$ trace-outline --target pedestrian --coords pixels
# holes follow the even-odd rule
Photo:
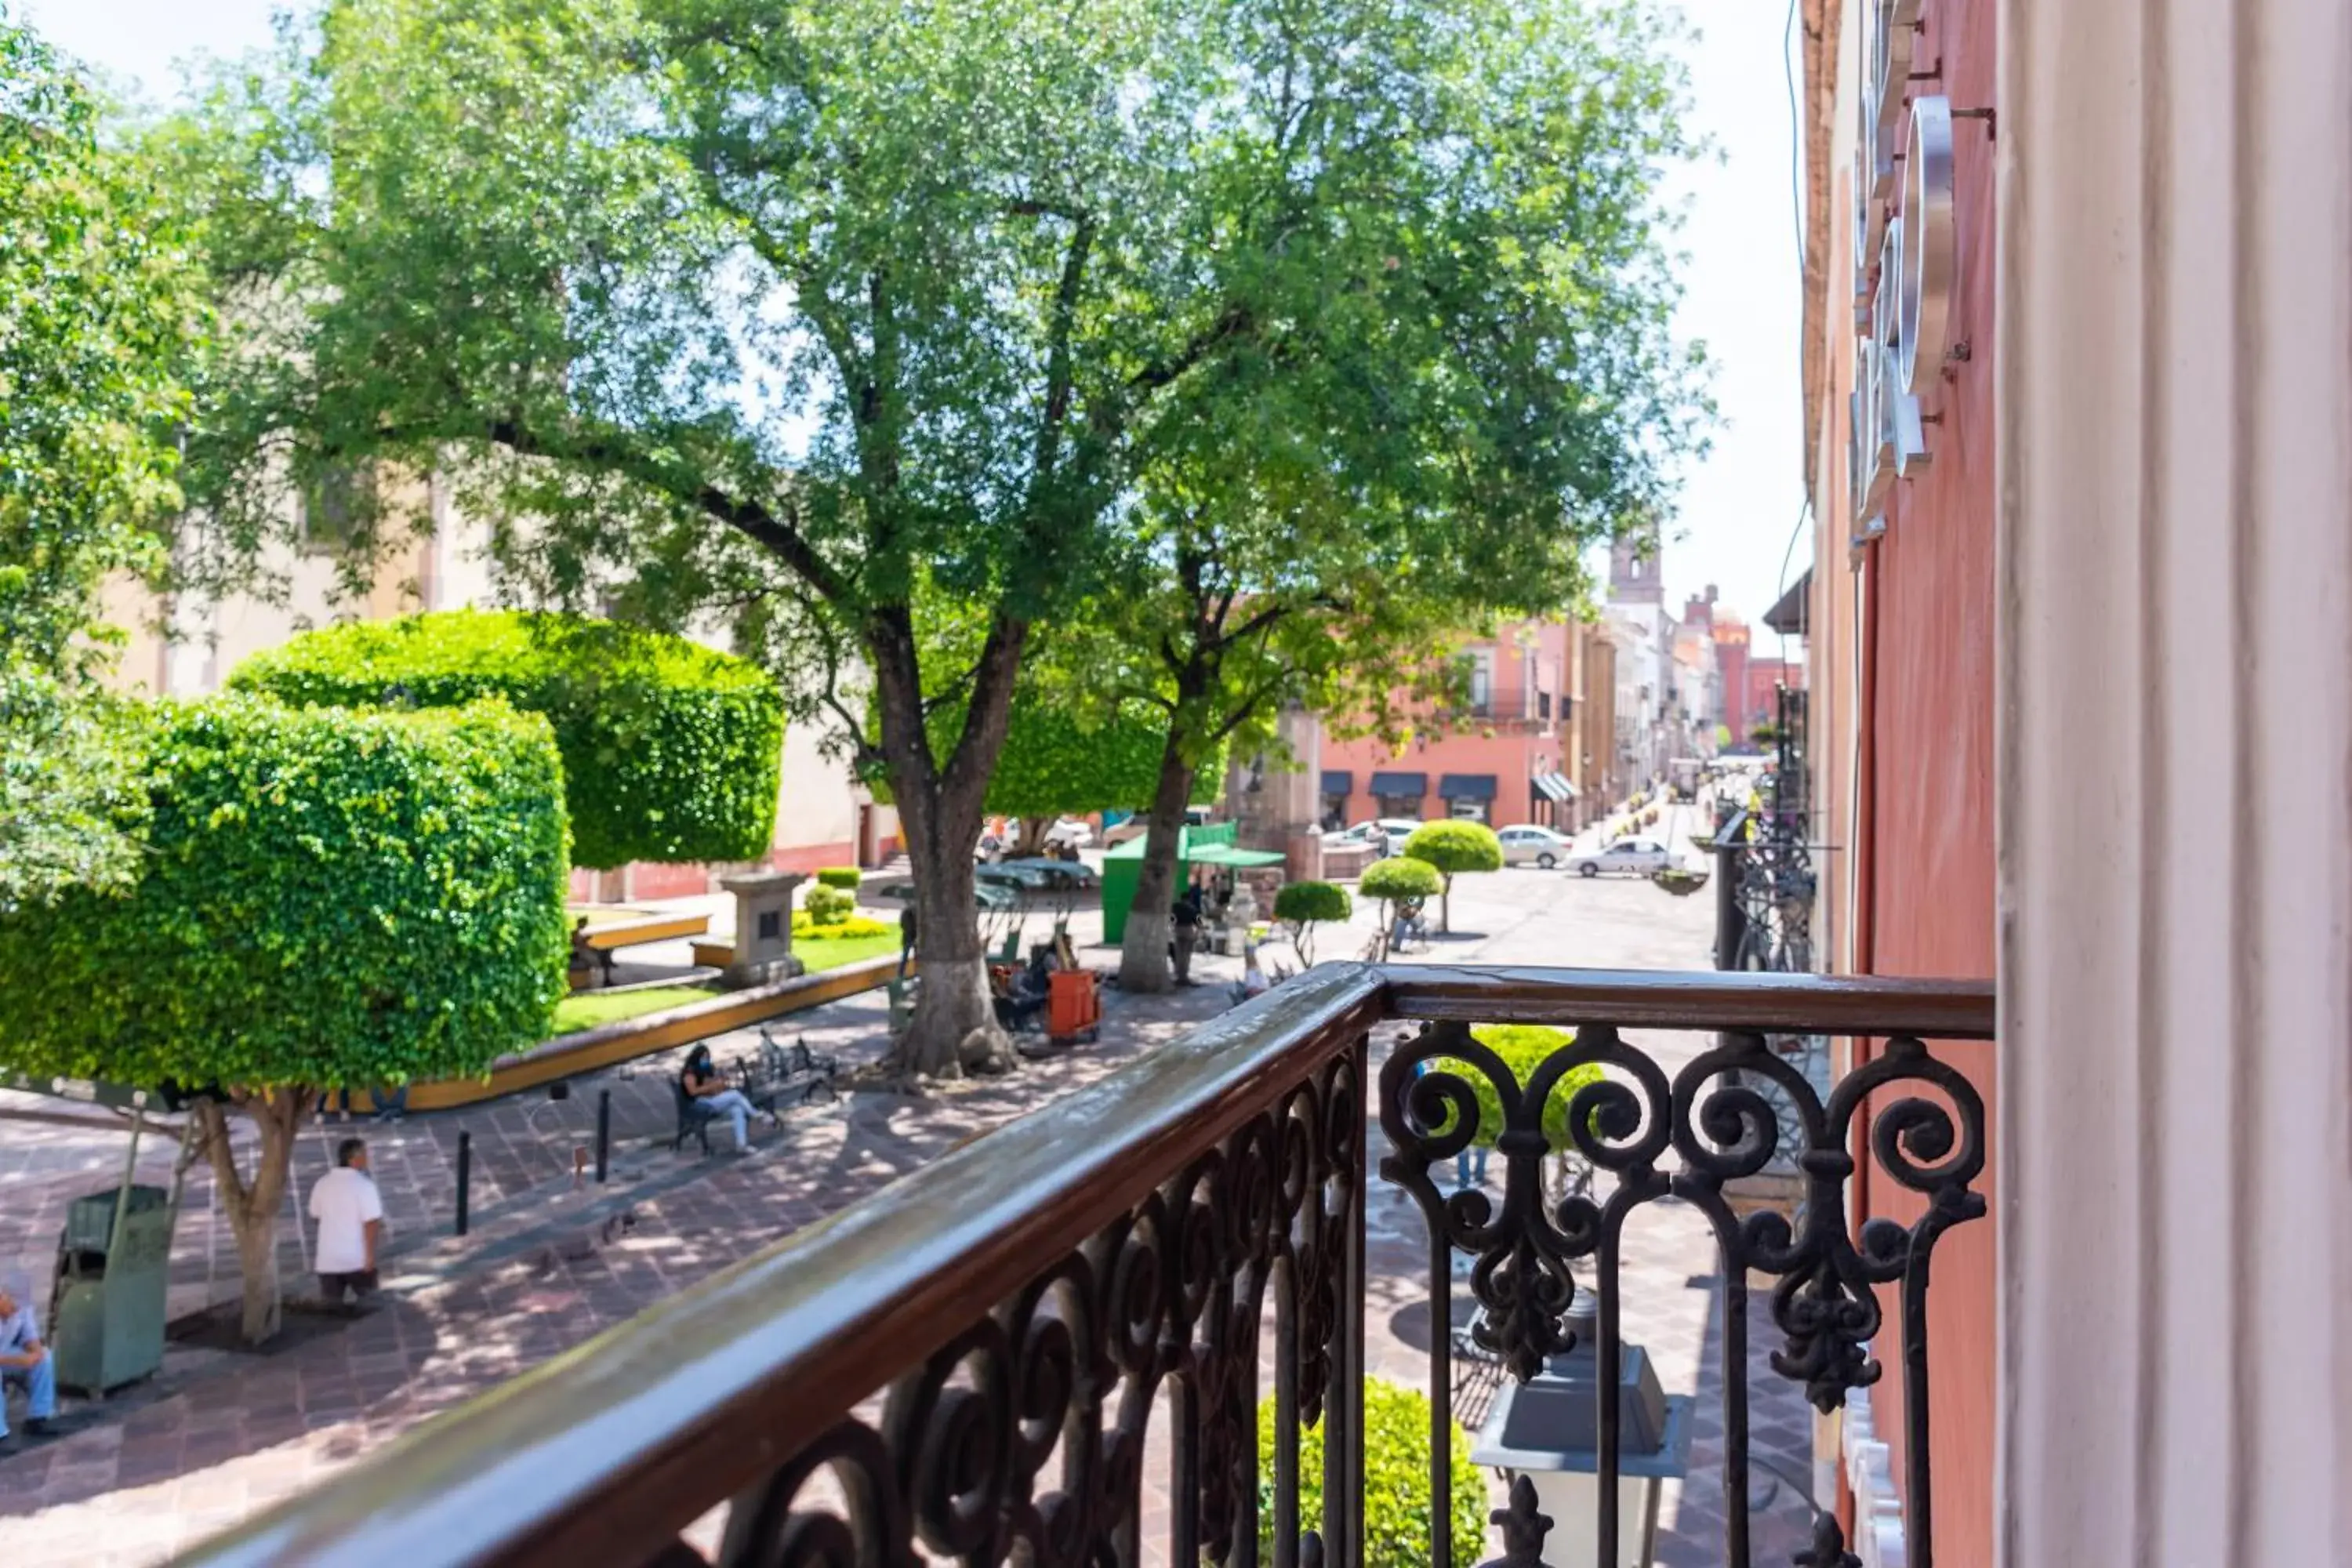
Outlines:
[[[341,1305],[348,1290],[354,1300],[363,1299],[377,1288],[378,1256],[383,1215],[380,1194],[370,1174],[366,1144],[359,1138],[346,1138],[337,1146],[336,1165],[312,1186],[308,1210],[317,1227],[314,1265],[327,1302]]]
[[[48,1435],[56,1411],[55,1359],[42,1339],[31,1302],[31,1286],[20,1273],[0,1279],[0,1441],[7,1437],[5,1387],[9,1383],[25,1385],[30,1394],[26,1430],[29,1436]]]
[[[917,942],[919,931],[919,918],[911,893],[899,916],[901,949],[898,969],[898,978],[902,980],[907,976]]]
[[[1199,930],[1202,915],[1200,890],[1196,883],[1188,882],[1184,890],[1174,902],[1171,912],[1174,934],[1171,949],[1175,983],[1180,985],[1188,984],[1191,962],[1199,939]]]
[[[749,1152],[749,1122],[754,1105],[740,1089],[727,1086],[717,1072],[709,1046],[698,1045],[691,1050],[680,1075],[680,1083],[686,1094],[713,1112],[729,1116],[733,1128],[738,1154]]]

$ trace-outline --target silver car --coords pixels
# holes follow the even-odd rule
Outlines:
[[[1630,837],[1621,839],[1597,853],[1581,857],[1574,864],[1580,877],[1593,878],[1605,872],[1646,876],[1673,865],[1673,858],[1662,844],[1647,838]]]
[[[1573,858],[1574,849],[1571,838],[1548,827],[1532,825],[1506,826],[1496,832],[1507,865],[1531,864],[1548,869]]]

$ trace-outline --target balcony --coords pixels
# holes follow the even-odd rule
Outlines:
[[[1572,1293],[1588,1290],[1599,1366],[1613,1367],[1652,1306],[1624,1270],[1628,1223],[1670,1214],[1709,1229],[1721,1264],[1713,1392],[1700,1391],[1723,1497],[1749,1498],[1752,1322],[1774,1377],[1824,1411],[1880,1377],[1883,1339],[1916,1436],[1927,1429],[1928,1258],[1940,1234],[1983,1213],[1984,1109],[1952,1061],[1992,1032],[1989,984],[1768,975],[1326,964],[1119,1073],[940,1159],[881,1193],[464,1408],[358,1469],[197,1554],[206,1563],[614,1565],[1258,1563],[1360,1564],[1370,1245],[1409,1260],[1382,1288],[1432,1307],[1466,1289],[1481,1310],[1471,1328],[1425,1334],[1436,1521],[1447,1520],[1458,1356],[1522,1380],[1567,1350]],[[1507,1565],[1627,1561],[1644,1520],[1620,1516],[1619,1385],[1600,1378],[1591,1540],[1546,1542],[1528,1484],[1480,1500],[1496,1521],[1479,1558]],[[1770,1036],[1878,1037],[1885,1047],[1822,1096],[1768,1045]],[[1501,1106],[1500,1180],[1484,1194],[1440,1190],[1476,1118],[1473,1076],[1485,1076]],[[1766,1559],[1738,1507],[1708,1548],[1719,1562],[1851,1563],[1834,1514],[1813,1518],[1811,1541]],[[1577,1034],[1521,1082],[1468,1029],[1484,1023],[1558,1025]],[[1922,1201],[1922,1218],[1847,1226],[1845,1184],[1861,1158]],[[1541,1124],[1562,1072],[1588,1062],[1604,1074],[1567,1098],[1565,1122],[1587,1180],[1560,1192]],[[1795,1215],[1738,1210],[1739,1181],[1791,1155],[1806,1194]],[[1908,1444],[1902,1505],[1916,1525],[1932,1506],[1927,1443]],[[1321,1427],[1320,1511],[1301,1517],[1300,1433]],[[1264,1477],[1253,1436],[1269,1394],[1275,1438]],[[1440,1527],[1424,1561],[1468,1568]],[[1772,1280],[1769,1300],[1748,1300],[1751,1273]],[[1925,1530],[1913,1530],[1911,1562],[1927,1564]]]
[[[1549,731],[1569,720],[1570,699],[1548,692],[1496,691],[1469,700],[1459,706],[1433,710],[1423,721],[1433,730],[1449,733],[1475,732],[1480,729]]]

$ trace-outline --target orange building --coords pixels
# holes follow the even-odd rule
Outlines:
[[[1571,831],[1600,808],[1592,797],[1610,794],[1610,747],[1600,741],[1613,730],[1614,654],[1597,627],[1568,621],[1538,620],[1507,625],[1495,638],[1465,649],[1472,666],[1468,700],[1459,711],[1426,714],[1401,752],[1376,738],[1339,739],[1325,732],[1319,743],[1319,817],[1326,827],[1381,817],[1423,819],[1453,816],[1503,826],[1533,823]],[[1604,731],[1591,729],[1595,679],[1609,687]]]

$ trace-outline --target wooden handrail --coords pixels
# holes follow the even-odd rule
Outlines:
[[[1386,971],[1385,1007],[1391,1017],[1483,1023],[1613,1024],[1624,1026],[1843,1036],[1905,1035],[1940,1039],[1991,1039],[1995,1032],[1995,986],[1990,982],[1709,972],[1619,971],[1543,967],[1391,965]]]
[[[417,1568],[460,1563],[633,1564],[646,1561],[709,1508],[752,1482],[1150,1192],[1245,1118],[1274,1104],[1293,1064],[1344,1047],[1379,1019],[1380,974],[1365,964],[1325,964],[1118,1072],[949,1154],[407,1436],[355,1473],[267,1514],[185,1560],[216,1566],[299,1563]]]
[[[211,1565],[331,1564],[350,1568],[646,1563],[709,1507],[756,1482],[1114,1220],[1383,1018],[1619,1025],[1700,1030],[1990,1037],[1994,998],[1990,984],[1795,976],[1326,963],[1104,1079],[932,1162],[892,1185],[413,1433],[349,1475],[262,1516],[184,1560]]]

